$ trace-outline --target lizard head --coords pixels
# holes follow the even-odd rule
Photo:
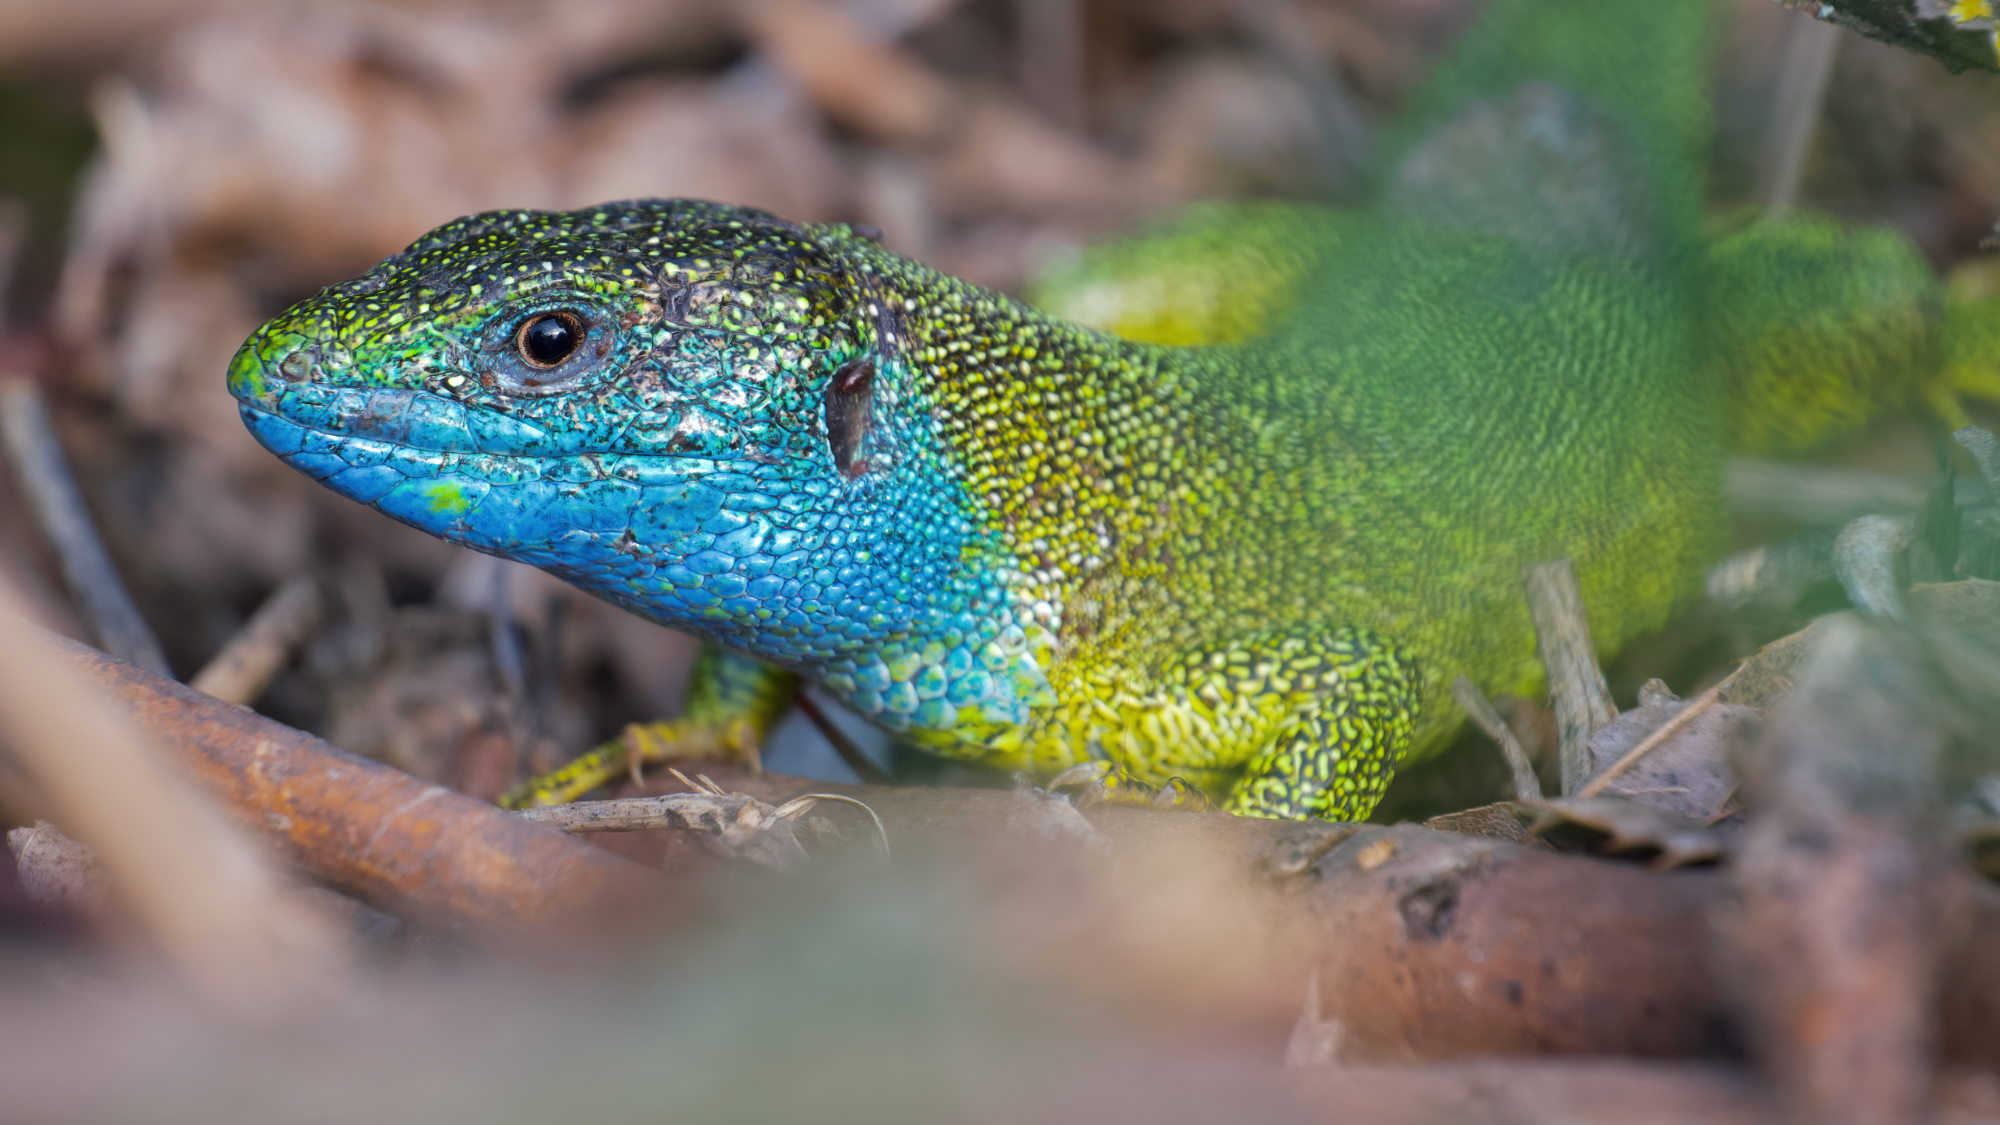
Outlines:
[[[264,325],[235,355],[227,380],[250,430],[272,452],[336,491],[453,542],[543,567],[635,611],[784,662],[810,664],[905,630],[938,585],[951,583],[969,526],[956,490],[924,460],[926,414],[910,405],[894,307],[872,265],[890,256],[844,226],[804,227],[753,210],[687,201],[633,201],[573,212],[491,212],[444,225],[359,278],[324,290]]]

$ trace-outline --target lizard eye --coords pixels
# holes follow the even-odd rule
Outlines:
[[[565,312],[552,312],[534,316],[523,323],[516,333],[515,346],[522,358],[535,367],[554,368],[576,352],[585,336],[576,315]]]

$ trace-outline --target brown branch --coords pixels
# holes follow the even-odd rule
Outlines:
[[[217,800],[230,818],[262,839],[279,859],[380,909],[436,924],[524,932],[554,928],[575,931],[632,914],[632,908],[658,907],[673,883],[653,872],[449,790],[344,751],[294,729],[105,656],[78,643],[52,641],[96,686],[118,698],[157,742]]]
[[[1046,831],[1049,818],[1023,814],[1044,796],[993,791],[848,787],[712,767],[718,786],[776,806],[820,788],[866,799],[900,854],[920,860],[898,876],[916,878],[945,855],[954,884],[989,888],[967,902],[966,932],[993,935],[976,953],[1080,988],[1163,1004],[1280,1033],[1295,1022],[1308,973],[1319,981],[1318,1013],[1345,1026],[1342,1061],[1432,1059],[1494,1053],[1614,1053],[1653,1057],[1708,1054],[1731,1005],[1711,966],[1709,917],[1732,892],[1717,870],[1654,875],[1637,865],[1541,851],[1409,826],[1361,826],[1282,881],[1257,878],[1260,859],[1299,852],[1294,825],[1222,816],[1101,807],[1088,812],[1086,838]],[[372,903],[475,925],[530,928],[601,919],[610,903],[658,903],[668,882],[625,861],[70,644],[65,647],[94,680],[121,694],[161,742],[283,856]],[[2000,942],[2000,905],[1989,904],[1939,962],[1939,978],[1955,982],[1945,1047],[1975,1056],[2000,1039],[2000,974],[1980,968],[1983,950]],[[627,844],[686,834],[630,833]]]

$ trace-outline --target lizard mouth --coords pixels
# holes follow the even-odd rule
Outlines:
[[[575,450],[564,438],[525,421],[419,389],[358,386],[267,378],[268,367],[246,346],[231,365],[229,385],[247,429],[268,451],[336,492],[454,542],[529,558],[536,547],[567,539],[613,537],[638,529],[671,537],[689,531],[716,514],[724,493],[691,480],[705,462],[684,457],[617,454]]]
[[[385,443],[415,451],[522,457],[558,456],[576,452],[558,437],[532,423],[492,410],[469,409],[454,398],[417,388],[355,385],[324,381],[327,364],[310,345],[272,348],[255,337],[236,354],[228,372],[228,386],[249,419],[251,411],[274,415],[297,426],[334,438]]]

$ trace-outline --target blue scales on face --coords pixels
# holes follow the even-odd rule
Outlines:
[[[497,212],[443,226],[370,272],[292,307],[247,341],[230,366],[229,385],[253,434],[277,456],[341,494],[458,544],[542,567],[632,611],[813,676],[888,728],[930,733],[940,748],[1017,729],[1050,694],[1046,672],[1055,636],[1007,583],[990,522],[947,464],[932,414],[904,356],[901,300],[856,262],[875,249],[843,228],[805,228],[745,209],[685,201],[635,201],[571,213]]]

